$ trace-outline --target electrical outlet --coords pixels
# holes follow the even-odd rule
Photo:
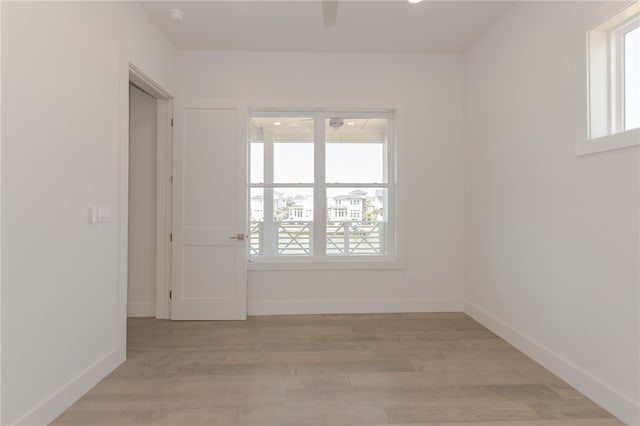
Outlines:
[[[408,271],[406,275],[407,277],[407,283],[410,284],[415,284],[415,280],[414,273],[410,271]]]

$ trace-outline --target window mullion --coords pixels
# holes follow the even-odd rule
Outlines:
[[[325,118],[323,114],[317,114],[315,117],[314,142],[314,214],[313,233],[313,252],[314,256],[323,257],[326,255],[325,232],[326,234],[326,200],[325,177]]]
[[[277,255],[277,234],[278,226],[274,221],[274,187],[264,187],[264,218],[263,225],[264,241],[263,248],[265,256],[273,256]],[[264,184],[273,184],[274,174],[274,157],[273,134],[270,130],[265,130],[263,135],[264,143]]]
[[[397,230],[397,223],[396,219],[397,209],[395,185],[397,181],[396,157],[395,122],[395,117],[389,117],[387,131],[386,147],[384,160],[385,170],[385,183],[387,184],[383,204],[387,210],[383,212],[386,220],[381,223],[385,228],[381,234],[384,239],[381,244],[384,249],[384,254],[395,253],[395,237]]]

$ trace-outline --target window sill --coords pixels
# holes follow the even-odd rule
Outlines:
[[[388,257],[381,258],[359,258],[355,259],[351,258],[347,259],[338,258],[314,259],[277,259],[273,258],[265,259],[252,259],[248,261],[248,271],[306,271],[329,270],[394,270],[403,269],[404,265],[396,258]]]
[[[640,127],[623,132],[592,139],[581,138],[576,141],[576,155],[579,156],[591,154],[640,145]]]

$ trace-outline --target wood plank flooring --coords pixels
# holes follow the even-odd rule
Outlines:
[[[344,425],[549,426],[611,426],[623,424],[604,410],[463,313],[425,313],[418,314],[332,315],[252,317],[242,322],[176,322],[139,318],[128,319],[128,360],[55,420],[54,426],[128,425],[189,426],[205,425],[312,426]]]

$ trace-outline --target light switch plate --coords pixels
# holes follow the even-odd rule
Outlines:
[[[111,206],[107,204],[102,204],[98,206],[98,222],[104,223],[112,221],[111,220]]]
[[[88,220],[90,224],[97,224],[98,222],[98,218],[97,207],[95,206],[91,206],[88,210]]]

